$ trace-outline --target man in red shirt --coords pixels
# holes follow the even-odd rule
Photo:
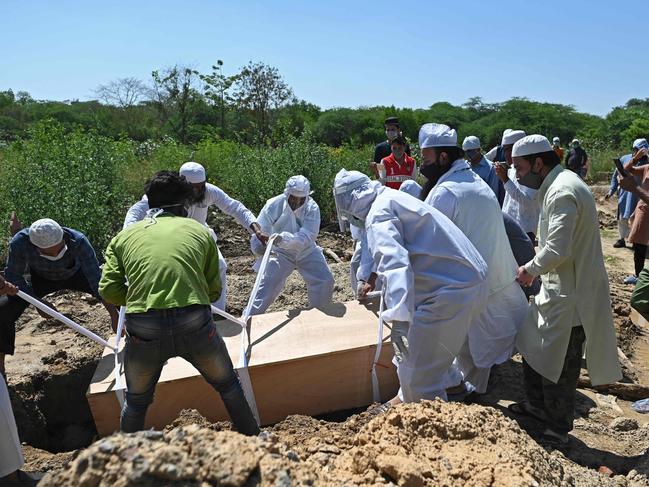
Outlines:
[[[398,190],[403,182],[417,177],[417,167],[415,159],[409,156],[406,152],[407,143],[403,136],[399,136],[392,140],[391,145],[392,153],[388,156],[382,159],[380,164],[377,167],[381,181],[388,187]]]

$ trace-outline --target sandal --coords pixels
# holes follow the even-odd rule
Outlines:
[[[539,421],[545,422],[547,419],[546,415],[544,411],[531,405],[528,401],[522,401],[521,402],[513,403],[507,406],[507,409],[514,414],[522,416],[527,416],[535,419]]]
[[[559,433],[547,427],[543,432],[541,436],[542,439],[550,443],[561,445],[566,445],[569,441],[569,437],[567,433]]]
[[[367,412],[372,416],[377,416],[385,413],[392,407],[390,403],[386,402],[368,410]]]
[[[463,390],[458,392],[454,392],[450,393],[447,388],[447,398],[448,402],[465,402],[471,395],[475,393],[476,389],[471,383],[467,382],[462,382]]]

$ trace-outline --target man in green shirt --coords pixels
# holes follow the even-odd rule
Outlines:
[[[148,181],[145,189],[150,207],[147,218],[126,228],[111,241],[106,252],[103,273],[99,286],[100,295],[109,303],[126,307],[126,339],[124,364],[127,387],[126,398],[121,415],[121,431],[133,432],[143,429],[147,409],[153,400],[154,390],[165,362],[172,357],[181,356],[193,365],[220,394],[237,431],[250,435],[259,434],[259,428],[245,397],[222,338],[216,331],[209,304],[218,298],[222,288],[219,276],[217,247],[207,228],[186,216],[185,204],[192,193],[192,186],[176,172],[160,171]]]

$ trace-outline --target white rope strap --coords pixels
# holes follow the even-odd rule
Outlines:
[[[379,361],[382,349],[383,339],[383,327],[384,329],[383,315],[385,303],[384,302],[385,291],[386,287],[384,281],[382,284],[382,290],[380,293],[380,300],[378,320],[377,345],[371,371],[372,377],[372,384],[373,402],[377,403],[381,402],[381,398],[379,382],[376,368]],[[383,281],[385,280],[380,277],[377,280],[381,279]]]
[[[119,316],[116,335],[114,358],[115,366],[114,374],[115,378],[115,388],[114,388],[116,395],[121,407],[123,407],[125,396],[125,385],[122,385],[120,368],[119,357],[119,348],[125,324],[126,307],[121,305],[119,312]]]
[[[116,352],[116,348],[110,345],[108,342],[91,331],[80,325],[57,311],[56,311],[30,295],[24,292],[19,290],[17,295],[24,300],[33,305],[53,318],[63,323],[69,327],[99,344]]]

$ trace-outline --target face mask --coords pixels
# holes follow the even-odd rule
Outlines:
[[[348,221],[350,225],[361,228],[365,229],[365,220],[356,217],[350,213],[344,210],[341,210],[340,213],[341,217]]]
[[[440,166],[439,161],[425,165],[422,165],[420,169],[420,173],[426,177],[432,184],[436,184],[443,174],[444,174],[450,169],[450,165],[446,167]]]
[[[393,139],[397,137],[398,133],[396,130],[388,130],[385,132],[388,139]]]
[[[288,204],[292,211],[294,212],[296,211],[303,206],[306,202],[306,197],[298,197],[290,195],[288,198]]]
[[[518,179],[518,183],[524,186],[534,189],[539,189],[542,183],[541,175],[530,170],[526,175]]]
[[[40,254],[42,258],[52,261],[57,261],[61,259],[63,257],[67,250],[67,245],[64,245],[64,246],[61,250],[56,256],[52,256],[43,254]]]
[[[479,151],[480,150],[474,149],[476,150],[469,150],[465,151],[466,158],[468,161],[472,161],[477,155]]]

